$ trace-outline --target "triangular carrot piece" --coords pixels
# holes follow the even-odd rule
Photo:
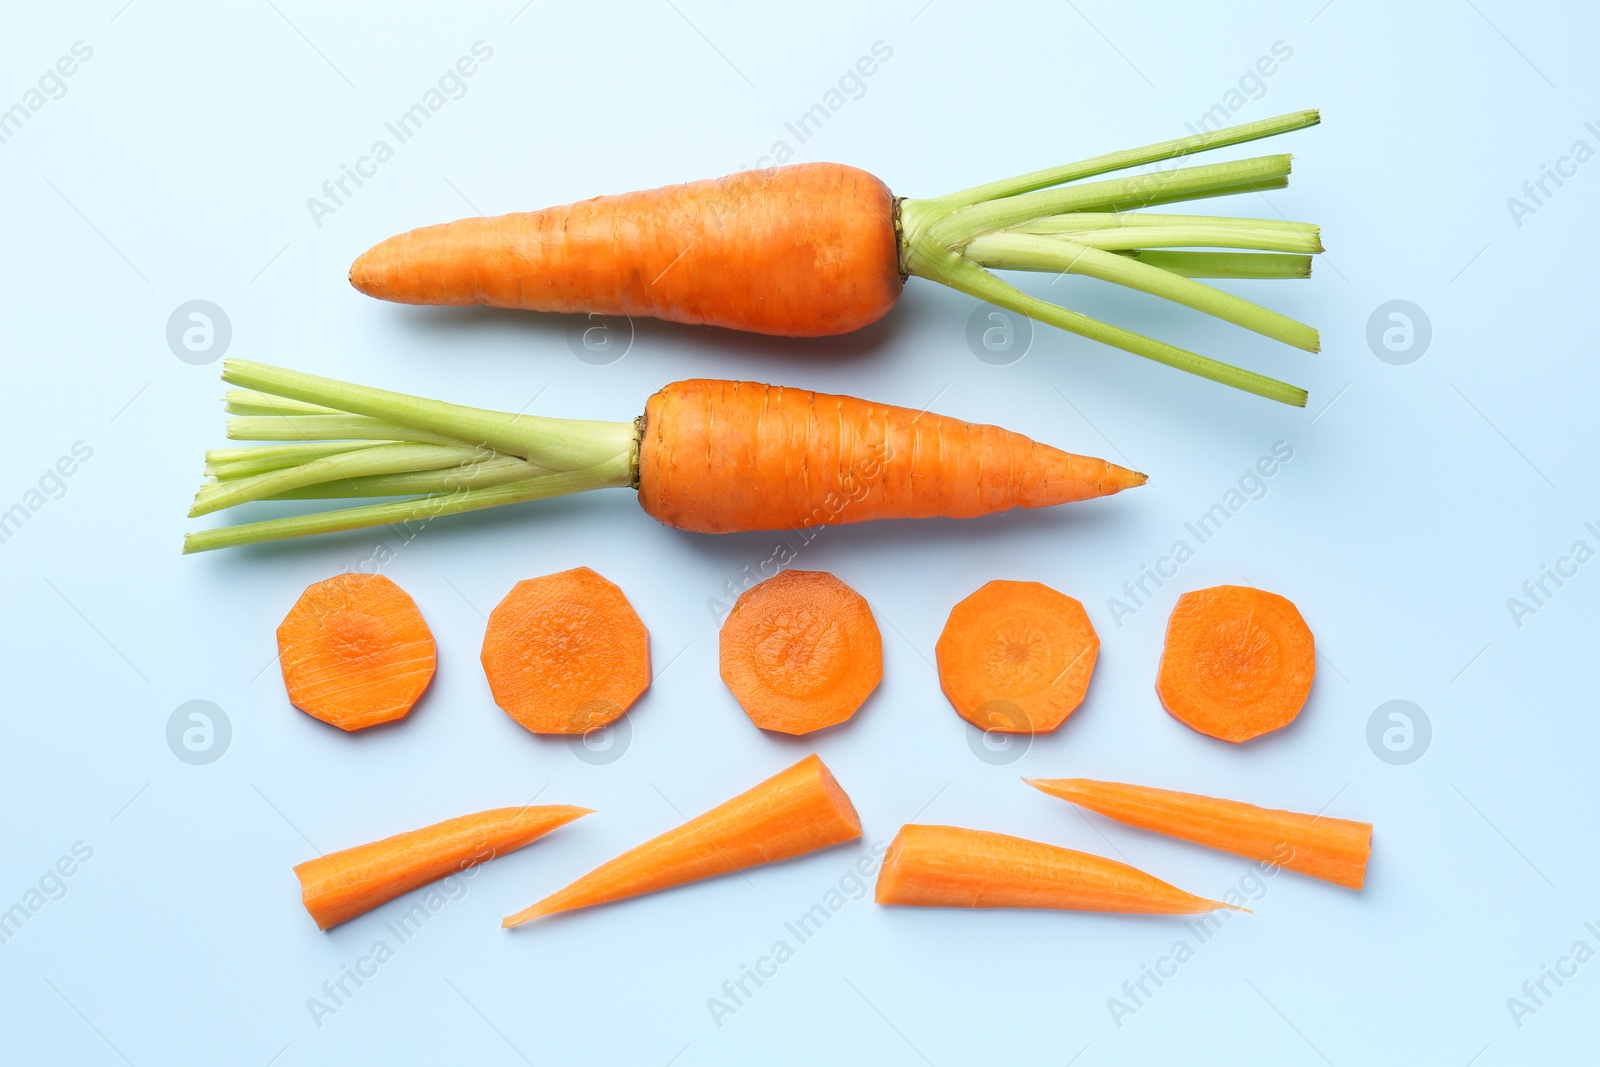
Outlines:
[[[550,914],[610,902],[811,852],[860,837],[861,825],[852,803],[815,753],[786,770],[704,814],[613,859],[558,892],[503,920],[503,927],[513,927]]]
[[[1353,889],[1362,888],[1371,845],[1372,824],[1363,822],[1264,808],[1242,802],[1134,785],[1079,779],[1023,779],[1041,791],[1131,825],[1302,873]]]

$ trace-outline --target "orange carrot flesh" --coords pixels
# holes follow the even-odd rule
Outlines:
[[[524,728],[538,734],[581,734],[604,726],[621,716],[646,689],[651,679],[647,630],[620,589],[586,566],[519,582],[490,614],[480,657],[496,703]]]
[[[1146,476],[1100,459],[1070,454],[1001,428],[848,397],[752,383],[700,379],[673,383],[648,400],[639,450],[637,489],[643,509],[666,525],[698,532],[730,532],[841,524],[891,518],[974,517],[1021,507],[1041,507],[1107,495],[1145,483]]]
[[[1099,639],[1081,603],[1040,583],[998,580],[989,582],[955,606],[935,647],[942,690],[960,716],[984,731],[1028,734],[1053,731],[1083,702],[1098,655]]]
[[[744,591],[725,620],[719,635],[720,675],[753,723],[762,729],[798,735],[833,726],[850,718],[882,679],[882,638],[866,600],[841,580],[825,572],[787,570]]]
[[[1370,823],[1264,808],[1246,803],[1141,786],[1081,779],[1025,780],[1038,790],[1127,824],[1271,864],[1354,889],[1363,887],[1373,828]]]
[[[1294,604],[1283,596],[1250,587],[1223,585],[1181,595],[1170,617],[1156,686],[1162,704],[1172,716],[1198,732],[1237,744],[1283,727],[1295,719],[1308,699],[1315,673],[1314,636]]]
[[[814,754],[733,799],[613,859],[558,892],[503,920],[503,927],[515,927],[544,916],[633,897],[682,884],[790,858],[858,838],[862,828],[852,803],[819,757]]]
[[[404,717],[426,689],[434,674],[436,659],[435,640],[411,597],[384,575],[344,573],[307,587],[276,631],[280,662],[291,703],[306,713],[349,732]]]
[[[1003,834],[941,825],[903,825],[887,852],[877,882],[875,900],[880,904],[927,907],[1028,908],[1151,914],[1197,914],[1231,906],[1195,896],[1125,864],[1094,855]]]
[[[724,178],[597,198],[550,209],[428,226],[385,240],[358,258],[350,270],[350,283],[367,295],[402,303],[453,305],[478,304],[543,311],[642,316],[794,337],[833,335],[852,331],[879,319],[895,304],[902,287],[893,198],[882,182],[862,170],[833,163],[814,163],[739,173]]]
[[[494,808],[326,855],[293,868],[302,886],[303,904],[323,931],[360,915],[400,895],[522,847],[565,824],[589,813],[591,809],[562,805]]]

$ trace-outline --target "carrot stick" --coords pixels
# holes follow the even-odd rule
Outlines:
[[[719,638],[720,675],[753,723],[762,729],[798,735],[833,726],[850,718],[882,679],[882,638],[866,600],[837,577],[824,572],[787,570],[744,591],[725,620]]]
[[[1074,455],[998,427],[844,396],[760,384],[700,379],[670,384],[648,398],[643,418],[629,422],[597,422],[500,413],[375,389],[229,358],[222,373],[235,384],[352,414],[249,417],[252,424],[331,418],[327,440],[347,444],[351,433],[427,435],[428,441],[349,450],[202,487],[202,499],[222,507],[281,492],[313,497],[360,496],[377,489],[423,489],[423,496],[316,514],[303,514],[188,535],[185,552],[385,524],[425,523],[446,515],[603,488],[634,487],[645,511],[666,525],[697,532],[714,533],[817,527],[892,518],[966,518],[1107,496],[1145,483],[1145,475],[1097,458]],[[285,440],[296,432],[269,426],[247,431]],[[210,453],[213,469],[231,473],[227,452]],[[300,443],[315,443],[307,430]]]
[[[1156,688],[1163,706],[1172,716],[1198,732],[1237,744],[1282,727],[1295,719],[1308,698],[1315,673],[1314,636],[1293,603],[1282,596],[1251,587],[1223,585],[1182,594],[1170,615]]]
[[[935,648],[942,689],[961,717],[984,731],[1031,734],[1054,731],[1080,705],[1086,693],[1098,653],[1099,639],[1081,603],[1040,583],[998,580],[989,582],[954,607]]]
[[[613,859],[558,892],[503,920],[502,927],[511,928],[548,915],[628,898],[690,882],[798,856],[860,837],[861,825],[852,803],[818,756],[814,754],[729,801]]]
[[[384,575],[346,572],[307,587],[276,631],[280,662],[291,703],[309,715],[350,732],[404,717],[419,699],[434,675],[436,656],[434,640],[413,599]]]
[[[1023,779],[1037,789],[1132,826],[1172,836],[1265,863],[1269,863],[1354,889],[1362,889],[1371,846],[1372,824],[1258,807],[1247,803],[1135,785],[1080,779]]]
[[[1314,352],[1320,346],[1315,329],[1195,280],[1194,260],[1140,262],[1114,253],[1218,248],[1319,253],[1315,226],[1271,220],[1133,214],[1132,209],[1285,187],[1291,158],[1284,154],[1085,181],[1136,167],[1302,129],[1320,121],[1316,111],[1302,111],[1043,170],[935,198],[894,197],[880,179],[836,162],[776,166],[711,180],[595,198],[535,211],[466,219],[412,230],[379,243],[353,262],[349,281],[367,295],[407,304],[487,305],[540,311],[654,318],[797,338],[843,334],[879,320],[897,303],[905,278],[915,275],[1109,345],[1284,403],[1305,405],[1305,390],[1141,335],[1028,295],[998,278],[994,269],[1085,273],[1170,300]]]
[[[586,566],[519,582],[490,614],[480,657],[496,703],[523,727],[540,734],[581,734],[603,727],[621,716],[647,688],[651,680],[648,632],[621,590]]]
[[[304,906],[323,931],[366,912],[409,891],[520,848],[592,810],[564,805],[545,805],[493,809],[456,818],[374,842],[339,851],[300,864],[293,869],[301,883]]]
[[[949,826],[910,824],[903,826],[891,844],[878,877],[875,897],[876,903],[926,907],[1029,908],[1152,914],[1196,914],[1232,906],[1194,896],[1128,865],[1086,853],[998,833]]]

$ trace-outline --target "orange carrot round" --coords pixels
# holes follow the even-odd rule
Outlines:
[[[875,901],[880,904],[928,907],[1029,908],[1153,914],[1197,914],[1230,906],[1188,893],[1128,865],[1091,854],[997,833],[950,826],[909,824],[902,827],[886,853],[876,886]]]
[[[496,703],[527,730],[543,734],[581,734],[604,726],[621,716],[646,689],[651,681],[647,630],[621,590],[586,566],[519,582],[490,614],[480,657]]]
[[[602,904],[801,855],[858,838],[863,831],[851,800],[815,753],[729,801],[613,859],[558,892],[503,920],[502,927],[511,928],[547,915]]]
[[[825,572],[787,570],[744,591],[724,622],[719,637],[720,675],[753,723],[762,729],[798,735],[829,727],[849,719],[882,680],[882,639],[866,600],[838,578]]]
[[[1038,582],[992,580],[955,606],[937,643],[936,656],[942,690],[961,717],[984,731],[1030,734],[1054,731],[1083,702],[1097,658],[1099,639],[1081,603]]]
[[[402,894],[520,848],[580,816],[590,813],[590,809],[563,805],[506,807],[475,813],[319,857],[293,868],[301,883],[303,904],[321,929],[326,930],[366,912]]]
[[[1259,807],[1242,802],[1149,787],[1083,779],[1024,779],[1036,789],[1128,824],[1315,877],[1352,889],[1362,889],[1370,850],[1373,827],[1370,823]]]
[[[1295,719],[1308,698],[1315,672],[1314,636],[1293,603],[1279,595],[1250,587],[1224,585],[1186,593],[1179,598],[1169,620],[1157,683],[1158,695],[1169,714],[1197,731],[1227,741],[1239,743],[1283,727]]]
[[[484,305],[542,311],[647,316],[688,324],[704,324],[784,336],[805,337],[847,333],[878,320],[893,307],[902,287],[893,198],[882,182],[862,170],[834,163],[812,163],[736,174],[723,178],[596,198],[550,209],[427,226],[383,241],[359,257],[350,269],[350,282],[365,294],[407,304]]]
[[[408,713],[430,683],[436,664],[435,642],[413,599],[388,578],[378,574],[343,573],[306,588],[277,629],[279,660],[292,705],[322,721],[350,732],[401,718]]]
[[[1102,460],[1070,454],[1000,428],[849,397],[752,383],[700,379],[673,383],[647,401],[639,449],[637,488],[643,509],[666,525],[701,532],[729,532],[850,523],[889,518],[974,517],[1021,507],[1041,507],[1112,494],[1145,483],[1145,476]]]

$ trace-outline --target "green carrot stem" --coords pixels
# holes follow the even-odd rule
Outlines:
[[[456,467],[356,477],[341,481],[329,481],[263,497],[268,500],[324,499],[444,494],[469,489],[497,486],[551,473],[520,458],[500,455],[492,458]]]
[[[223,377],[231,383],[333,408],[452,438],[457,442],[479,444],[560,470],[588,468],[631,449],[633,438],[633,424],[580,420],[566,420],[504,413],[438,401],[340,381],[237,359],[224,359]]]
[[[1139,250],[1120,253],[1128,258],[1190,278],[1241,279],[1303,279],[1311,276],[1312,256],[1296,254]]]
[[[924,263],[925,275],[962,292],[1091,339],[1219,383],[1286,404],[1303,407],[1308,397],[1304,389],[1161,342],[1030,296],[1008,284],[980,266],[953,253],[946,253],[942,261]]]
[[[342,414],[335,409],[278,396],[254,390],[240,389],[226,390],[224,397],[226,413],[241,415],[319,415]]]
[[[223,481],[202,487],[189,514],[194,517],[301,487],[363,476],[443,468],[455,468],[492,455],[486,450],[464,445],[445,446],[429,444],[397,443],[323,457],[295,466],[248,477]]]
[[[1141,262],[1054,236],[1004,232],[979,236],[967,246],[966,257],[978,264],[1002,269],[1055,270],[1092,277],[1167,299],[1313,353],[1321,349],[1317,330],[1291,318],[1218,289]]]
[[[495,487],[479,488],[312,514],[289,517],[195,532],[185,535],[184,550],[185,554],[303,536],[391,524],[422,525],[437,517],[580,492],[598,488],[631,486],[633,471],[631,456],[622,454],[591,468],[546,474]]]
[[[355,441],[347,442],[327,441],[314,441],[297,444],[250,446],[236,448],[207,450],[205,473],[223,480],[254,475],[294,466],[319,458],[396,442],[388,441]]]
[[[1112,152],[1081,161],[991,182],[937,198],[934,202],[949,207],[959,207],[1016,195],[1093,176],[1250,141],[1316,125],[1321,120],[1317,110],[1304,110],[1235,126],[1166,141],[1138,148]]]
[[[333,415],[233,416],[227,420],[226,434],[230,439],[264,441],[295,441],[307,443],[325,440],[342,442],[346,439],[372,441],[404,441],[448,445],[464,443],[456,438],[366,416],[340,414]]]
[[[1267,220],[1141,213],[1100,213],[1076,212],[1033,220],[1012,228],[1012,232],[1061,237],[1104,250],[1111,251],[1172,247],[1235,248],[1270,252],[1321,253],[1320,228],[1309,224]]]

